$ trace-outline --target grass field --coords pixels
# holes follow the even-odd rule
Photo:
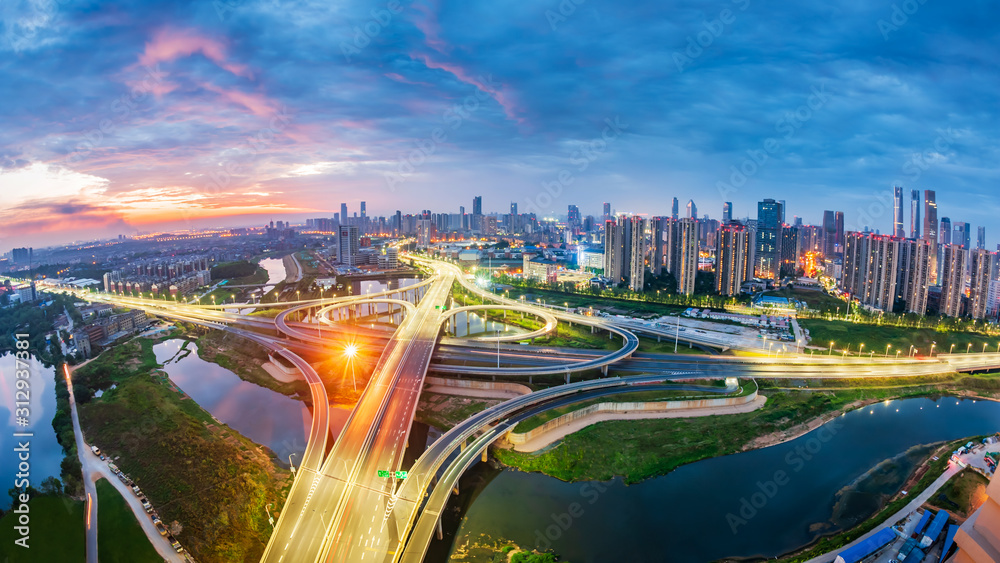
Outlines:
[[[163,559],[150,544],[134,514],[119,492],[106,479],[101,479],[96,484],[98,500],[98,556],[101,563],[160,563]]]
[[[805,302],[810,309],[814,309],[824,313],[836,313],[839,306],[841,312],[846,312],[847,308],[846,301],[839,299],[820,290],[809,290],[798,288],[790,288],[786,287],[781,289],[772,291],[765,292],[764,295],[770,295],[794,299]]]
[[[921,355],[928,355],[933,342],[936,354],[949,352],[953,343],[955,353],[965,353],[970,343],[972,353],[982,352],[985,343],[987,352],[996,352],[1000,339],[975,333],[965,332],[940,331],[930,328],[911,328],[886,325],[858,324],[847,321],[833,321],[805,319],[799,321],[802,327],[809,330],[812,345],[827,348],[830,342],[834,342],[834,353],[850,345],[850,353],[856,353],[863,342],[865,355],[874,352],[877,357],[885,354],[887,345],[891,345],[889,355],[894,356],[897,350],[902,350],[902,356],[908,353],[911,345],[915,346]]]
[[[427,424],[441,430],[447,430],[475,414],[501,402],[496,399],[485,399],[470,397],[455,396],[428,392],[423,392],[420,397],[415,418],[419,422]]]
[[[513,432],[520,433],[527,432],[565,414],[579,410],[595,404],[621,402],[646,402],[701,398],[719,398],[725,395],[717,394],[700,393],[696,391],[664,390],[655,390],[653,391],[638,391],[595,398],[570,404],[557,408],[544,411],[522,421],[514,427]]]
[[[74,375],[94,379],[114,378],[118,387],[79,407],[81,423],[87,436],[111,457],[120,456],[116,463],[141,487],[168,526],[177,521],[183,528],[176,538],[200,561],[211,562],[257,560],[271,531],[263,507],[268,503],[281,504],[289,483],[289,473],[278,468],[260,447],[231,429],[217,423],[193,401],[187,398],[162,375],[141,368],[156,364],[150,345],[143,338],[139,344],[134,341],[110,351],[110,359],[127,347],[136,357],[119,365],[102,360],[83,367]]]
[[[652,477],[665,474],[682,465],[703,459],[738,452],[760,436],[789,429],[819,416],[842,409],[854,402],[943,393],[939,386],[930,384],[901,389],[880,387],[819,391],[775,390],[761,385],[761,392],[769,399],[764,407],[751,413],[682,419],[656,419],[602,422],[585,428],[566,437],[558,447],[539,454],[523,453],[498,448],[494,450],[496,458],[503,463],[527,471],[537,471],[566,481],[605,480],[621,475],[630,484]]]
[[[60,496],[36,496],[29,503],[30,526],[29,549],[23,549],[13,543],[21,536],[13,529],[18,515],[11,512],[6,514],[0,521],[0,550],[6,563],[70,562],[85,561],[85,518],[84,503]]]
[[[986,487],[989,482],[984,476],[970,469],[964,469],[952,478],[929,500],[930,504],[965,517],[970,516],[986,499]]]

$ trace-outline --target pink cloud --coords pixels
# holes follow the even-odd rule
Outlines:
[[[523,118],[516,115],[519,111],[512,99],[500,88],[495,88],[472,76],[463,68],[457,65],[433,61],[426,54],[412,54],[411,57],[422,61],[429,68],[446,71],[456,77],[459,81],[471,85],[488,94],[502,107],[507,118],[521,124],[525,123]]]
[[[181,30],[170,28],[163,28],[155,32],[151,41],[146,44],[144,53],[139,57],[139,63],[151,67],[160,62],[168,62],[197,53],[201,54],[232,74],[250,79],[254,77],[247,66],[227,61],[227,55],[225,45],[217,40],[200,35],[196,31],[188,29]]]
[[[426,44],[440,53],[445,54],[449,49],[448,45],[440,38],[440,26],[436,16],[438,9],[436,1],[431,1],[432,6],[425,6],[415,3],[412,7],[424,17],[414,19],[414,25],[424,34],[425,38]]]
[[[210,83],[200,83],[201,87],[219,95],[231,103],[242,106],[258,117],[269,118],[278,113],[280,106],[278,103],[261,94],[245,92],[223,88]]]

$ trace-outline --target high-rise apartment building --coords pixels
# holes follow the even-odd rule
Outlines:
[[[897,297],[902,261],[901,243],[903,239],[869,233],[851,232],[846,234],[844,252],[843,273],[841,283],[842,289],[851,294],[863,304],[887,312],[892,312]]]
[[[979,226],[977,229],[977,242],[976,249],[986,249],[986,239],[985,226]]]
[[[782,227],[781,218],[783,214],[780,203],[772,199],[766,199],[758,204],[757,228],[755,246],[755,277],[770,279],[778,279],[780,274],[781,248],[781,233]]]
[[[357,225],[342,225],[338,226],[338,258],[341,263],[347,266],[355,266],[357,257],[359,252],[359,233]]]
[[[944,316],[957,317],[962,314],[962,298],[964,294],[966,269],[968,252],[957,245],[948,244],[943,247],[941,282],[942,289],[939,309],[939,313]]]
[[[677,281],[677,294],[692,295],[694,290],[699,258],[699,224],[696,219],[684,218],[679,220],[671,222],[671,233],[669,237],[671,246],[670,252],[670,272]]]
[[[898,296],[904,303],[903,310],[908,313],[914,313],[922,315],[926,314],[927,300],[931,276],[930,245],[927,241],[915,239],[908,239],[900,242],[902,257],[897,292]]]
[[[653,217],[650,221],[651,244],[650,245],[650,267],[652,275],[657,276],[661,275],[664,267],[665,259],[665,250],[667,247],[667,237],[669,233],[670,224],[672,220],[666,217]]]
[[[953,244],[953,238],[952,223],[949,217],[942,217],[940,225],[940,244],[944,246]]]
[[[947,561],[955,563],[981,563],[1000,560],[1000,479],[995,472],[993,477],[986,489],[987,498],[974,514],[964,522],[954,536],[954,540],[958,547],[958,551]]]
[[[575,228],[579,228],[582,223],[581,215],[579,209],[577,205],[568,205],[567,222],[567,226],[572,229]]]
[[[968,250],[972,250],[971,241],[971,224],[964,222],[956,222],[954,225],[954,234],[952,239],[953,243],[962,246],[963,249]]]
[[[349,223],[348,218],[348,211],[346,203],[341,203],[340,208],[339,223],[343,225]]]
[[[827,210],[824,211],[822,227],[822,243],[823,241],[822,252],[826,258],[833,258],[836,249],[837,239],[837,235],[834,211]]]
[[[603,220],[606,221],[611,219],[611,204],[608,202],[603,202]]]
[[[991,278],[991,270],[995,254],[982,249],[971,251],[971,278],[969,300],[969,315],[974,319],[984,319],[991,308],[989,293]]]
[[[722,217],[722,223],[724,224],[728,223],[732,221],[732,202],[724,202],[723,206]]]
[[[752,274],[752,248],[751,231],[745,226],[738,223],[729,222],[720,226],[717,237],[716,252],[715,289],[721,295],[739,295],[742,286]]]
[[[901,238],[905,238],[906,234],[904,230],[904,209],[903,200],[904,202],[903,189],[901,186],[893,186],[893,236]]]
[[[789,225],[784,225],[781,230],[780,257],[779,276],[794,276],[798,268],[800,253],[800,244],[799,229]]]
[[[631,290],[637,292],[643,291],[644,285],[645,263],[646,253],[645,220],[639,216],[631,216],[629,220],[630,235],[629,270],[628,283]]]

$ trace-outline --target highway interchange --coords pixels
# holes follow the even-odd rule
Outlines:
[[[830,356],[788,355],[777,357],[684,356],[637,353],[638,337],[620,322],[539,307],[491,293],[465,278],[455,264],[410,256],[431,274],[418,284],[363,296],[249,305],[239,305],[239,309],[286,307],[275,319],[231,312],[233,305],[195,305],[81,292],[77,296],[144,309],[150,314],[227,331],[260,344],[300,370],[309,387],[314,407],[307,448],[261,561],[318,563],[340,561],[421,562],[455,482],[486,448],[519,421],[540,411],[589,397],[622,392],[632,385],[661,383],[671,379],[699,377],[782,378],[892,376],[902,377],[1000,368],[999,354],[959,354],[920,358],[885,359]],[[409,433],[425,376],[430,371],[443,374],[515,377],[561,374],[567,383],[510,400],[470,417],[437,440],[408,468],[402,466]],[[326,391],[320,376],[296,351],[329,351],[329,343],[347,334],[360,335],[385,347],[366,387],[339,437],[330,435]],[[465,310],[504,309],[534,315],[546,321],[543,328],[526,335],[495,337],[469,339],[441,338],[442,330],[456,310],[447,310],[454,283],[493,306],[473,306]],[[555,321],[585,326],[619,337],[622,347],[613,351],[528,347],[510,343],[546,334],[557,327]],[[361,306],[391,317],[395,326],[347,326],[338,319],[361,316]],[[610,377],[571,382],[571,374],[600,369],[605,373],[612,364],[616,372],[630,377]],[[379,471],[410,470],[407,479],[379,477]],[[689,330],[681,340],[696,345],[711,345]],[[292,320],[305,314],[310,323]],[[668,329],[664,336],[678,336]],[[259,331],[275,331],[274,337]]]

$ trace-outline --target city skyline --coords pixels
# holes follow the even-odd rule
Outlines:
[[[746,2],[733,2],[723,23],[719,11],[692,3],[668,8],[582,5],[566,16],[541,1],[506,9],[416,3],[389,9],[357,4],[286,11],[264,2],[178,8],[169,3],[95,10],[72,4],[10,6],[1,47],[9,56],[3,71],[6,128],[0,135],[0,181],[7,190],[1,246],[36,246],[150,230],[257,224],[281,215],[293,220],[326,213],[363,192],[373,215],[387,215],[398,208],[447,208],[471,191],[483,194],[491,211],[518,202],[522,213],[557,214],[573,203],[587,216],[601,201],[615,201],[619,210],[665,216],[672,197],[694,202],[716,217],[724,201],[734,202],[734,216],[746,216],[765,196],[783,201],[808,223],[819,224],[824,209],[843,209],[848,227],[868,213],[871,228],[892,232],[891,187],[936,190],[949,217],[1000,232],[990,211],[995,205],[997,110],[987,101],[996,89],[997,31],[987,23],[985,2],[958,12],[927,3],[898,26],[889,5],[831,7],[798,5],[774,15]],[[492,22],[488,34],[471,33],[464,24],[470,17]],[[764,144],[770,138],[780,143],[772,153]],[[46,96],[20,95],[42,89]]]

